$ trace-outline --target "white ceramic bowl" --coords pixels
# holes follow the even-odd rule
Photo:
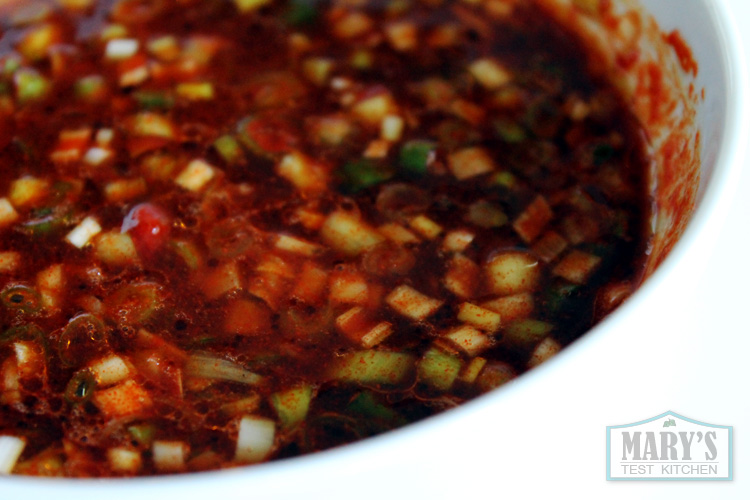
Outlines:
[[[650,495],[687,498],[706,492],[685,484],[647,490],[637,485],[616,489],[605,481],[605,426],[641,420],[673,408],[665,407],[676,395],[689,390],[678,383],[680,374],[694,367],[685,356],[693,352],[685,346],[696,339],[681,337],[681,300],[688,297],[704,264],[739,177],[743,139],[749,131],[744,95],[745,71],[740,42],[725,4],[718,0],[642,0],[643,5],[654,17],[663,33],[677,29],[691,48],[699,69],[693,88],[697,97],[694,126],[700,130],[701,183],[695,192],[697,207],[693,214],[681,214],[661,229],[685,229],[668,256],[636,294],[598,326],[551,361],[506,386],[461,407],[400,430],[339,449],[274,463],[218,472],[128,480],[51,480],[17,477],[0,478],[0,498],[107,499],[173,498],[183,500],[222,498],[425,498],[515,497],[644,498]],[[542,0],[551,4],[570,2]],[[608,64],[605,56],[597,64]],[[604,36],[605,45],[613,40]]]

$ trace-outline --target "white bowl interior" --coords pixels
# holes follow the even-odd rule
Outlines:
[[[628,302],[588,334],[544,366],[520,378],[517,382],[453,410],[398,431],[345,447],[291,460],[226,471],[146,479],[89,481],[50,480],[16,477],[0,478],[0,498],[40,498],[53,495],[57,500],[92,498],[154,498],[165,495],[183,499],[210,498],[217,495],[256,498],[298,498],[304,495],[331,498],[384,498],[388,495],[419,498],[451,498],[506,482],[509,486],[526,483],[531,491],[540,487],[539,481],[554,483],[554,460],[565,460],[559,434],[576,430],[576,405],[597,406],[605,383],[590,379],[589,373],[607,374],[607,357],[627,344],[621,337],[629,334],[623,325],[630,316],[637,316],[664,283],[672,279],[685,256],[725,209],[738,173],[741,134],[747,130],[742,97],[737,90],[744,78],[738,39],[721,4],[712,0],[643,0],[643,4],[654,16],[665,33],[678,28],[690,47],[699,66],[695,89],[705,89],[705,97],[697,103],[694,125],[700,129],[701,183],[695,192],[697,208],[694,214],[682,213],[685,232],[665,262]],[[604,448],[596,447],[596,477],[604,478]],[[598,438],[603,438],[604,428],[597,428]]]

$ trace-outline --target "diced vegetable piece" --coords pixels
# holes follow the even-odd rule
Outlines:
[[[184,82],[178,84],[175,89],[177,95],[191,101],[213,100],[215,96],[215,92],[213,84],[209,82]]]
[[[147,185],[144,178],[140,177],[131,179],[122,179],[108,183],[105,187],[104,191],[108,201],[116,203],[128,201],[141,196],[147,192]],[[102,148],[93,148],[88,151],[99,150]]]
[[[552,324],[537,320],[531,319],[521,319],[513,322],[507,325],[504,330],[503,341],[521,347],[525,347],[529,348],[539,342],[551,332],[554,327]]]
[[[501,316],[497,312],[466,302],[459,306],[457,318],[461,322],[466,323],[492,334],[499,329],[501,322]]]
[[[257,275],[250,282],[247,289],[249,293],[263,300],[273,311],[277,311],[281,304],[282,298],[286,296],[289,282],[284,275],[273,272],[262,271]]]
[[[595,269],[601,262],[601,257],[577,250],[574,250],[569,253],[556,265],[552,271],[554,275],[559,276],[573,283],[580,284],[584,284]]]
[[[73,162],[79,160],[83,154],[83,150],[87,147],[90,142],[91,136],[91,129],[87,128],[79,129],[67,129],[60,132],[58,142],[54,150],[50,155],[50,159],[57,163],[62,163]]]
[[[524,292],[518,294],[501,297],[482,303],[482,307],[499,313],[503,321],[507,323],[519,319],[527,318],[534,311],[534,299],[531,293]]]
[[[21,68],[14,73],[14,81],[16,89],[16,95],[20,104],[26,104],[30,102],[39,101],[47,96],[52,86],[51,82],[37,72],[36,70],[27,68]]]
[[[201,190],[213,179],[216,174],[215,168],[202,159],[193,159],[186,167],[176,178],[175,182],[182,187],[190,191],[196,192]]]
[[[404,121],[402,117],[397,115],[386,115],[381,122],[381,138],[387,141],[395,142],[400,140],[404,129]]]
[[[551,208],[544,197],[538,195],[524,210],[513,223],[513,227],[519,235],[526,243],[530,243],[536,239],[541,233],[545,227],[552,219],[554,215]]]
[[[242,289],[242,281],[239,272],[238,264],[236,260],[232,260],[209,271],[203,279],[201,290],[208,300],[214,300],[233,290]]]
[[[331,373],[333,379],[337,380],[367,384],[385,384],[394,385],[403,382],[412,370],[414,365],[414,358],[411,354],[382,350],[365,350],[348,353],[338,358]]]
[[[299,140],[299,133],[293,125],[281,117],[273,115],[262,115],[260,116],[250,116],[240,120],[237,126],[238,138],[243,145],[256,154],[267,157],[274,158],[281,153],[289,153],[295,150]]]
[[[556,259],[567,247],[567,240],[555,231],[548,231],[538,239],[532,248],[532,251],[541,258],[544,262],[549,263]]]
[[[386,223],[378,228],[378,231],[385,237],[394,242],[399,244],[418,243],[420,240],[410,231],[398,223]]]
[[[371,348],[381,343],[393,333],[393,327],[391,323],[385,322],[381,322],[374,326],[361,337],[360,342],[361,345],[366,348]]]
[[[417,374],[420,381],[440,391],[448,391],[452,386],[462,368],[462,362],[458,357],[444,352],[436,348],[430,348],[417,363]]]
[[[435,239],[442,233],[443,229],[440,225],[431,219],[423,215],[419,215],[409,220],[409,226],[419,234],[428,239]]]
[[[238,364],[228,360],[209,355],[193,354],[188,359],[185,366],[185,373],[191,376],[211,379],[222,380],[237,382],[249,385],[255,385],[263,381],[261,376],[245,369]]]
[[[390,146],[389,142],[385,140],[381,139],[376,139],[369,142],[367,146],[362,155],[366,159],[383,159],[387,158],[389,152]]]
[[[244,153],[238,141],[233,136],[225,134],[219,137],[214,141],[213,146],[225,162],[231,165],[237,165],[243,162],[244,158]]]
[[[7,226],[13,223],[18,220],[19,216],[15,209],[11,203],[8,198],[0,198],[0,228]]]
[[[161,472],[177,472],[185,469],[185,462],[189,452],[189,445],[182,441],[177,441],[155,440],[152,445],[152,456],[155,467]]]
[[[68,242],[79,249],[84,247],[93,237],[100,233],[102,229],[97,220],[91,216],[88,216],[71,231],[65,237]]]
[[[370,31],[373,25],[373,21],[365,14],[359,11],[351,11],[347,12],[337,20],[333,26],[333,32],[338,38],[349,39],[361,36]]]
[[[21,257],[20,253],[13,251],[5,251],[0,253],[0,273],[5,274],[9,274],[14,272],[19,266],[21,262]]]
[[[45,179],[36,178],[31,176],[25,176],[15,180],[11,184],[9,192],[9,200],[13,207],[19,208],[36,206],[49,195],[50,187],[50,183]]]
[[[132,96],[138,104],[138,107],[143,110],[168,110],[174,106],[174,100],[172,96],[166,92],[162,91],[154,91],[141,90],[133,92]]]
[[[389,23],[384,29],[387,40],[394,49],[398,51],[408,51],[414,49],[418,43],[418,31],[416,25],[412,22],[404,21]]]
[[[463,180],[488,173],[494,171],[496,167],[494,161],[486,150],[480,147],[469,147],[457,151],[449,155],[448,162],[450,168],[455,177],[459,180]]]
[[[331,146],[336,146],[342,144],[347,137],[353,132],[354,127],[349,118],[341,116],[331,115],[312,119],[309,120],[309,126],[312,137],[319,143]]]
[[[107,42],[105,50],[105,57],[109,60],[116,61],[128,59],[137,53],[139,49],[139,41],[136,39],[112,39]]]
[[[127,430],[131,437],[138,443],[143,446],[150,447],[153,443],[156,430],[155,426],[150,424],[139,424],[128,426]]]
[[[399,163],[402,168],[411,174],[420,176],[425,174],[429,166],[434,163],[436,156],[436,145],[432,142],[424,140],[412,140],[403,144],[399,154]]]
[[[113,471],[122,473],[135,474],[142,468],[142,460],[141,453],[133,449],[122,447],[115,447],[107,450],[107,457],[109,465]]]
[[[475,237],[474,233],[464,229],[457,229],[449,232],[445,235],[442,246],[443,249],[451,252],[455,252],[459,253],[464,251],[473,241]]]
[[[562,347],[553,337],[547,337],[541,341],[533,351],[527,364],[529,368],[535,367],[546,361],[555,355],[559,353]]]
[[[470,73],[474,76],[481,85],[490,90],[494,90],[507,84],[512,81],[512,74],[494,59],[484,58],[477,60],[470,64],[469,69]]]
[[[475,382],[480,373],[487,363],[487,359],[478,356],[473,358],[465,367],[459,375],[458,379],[462,382],[466,383],[471,384]]]
[[[113,266],[123,266],[132,265],[138,262],[138,253],[132,239],[129,234],[115,231],[100,234],[96,239],[94,243],[95,252],[98,259],[104,263]]]
[[[7,435],[2,435],[0,438],[0,474],[10,474],[13,470],[26,445],[26,441],[19,437]]]
[[[187,266],[192,270],[197,270],[203,266],[203,257],[196,245],[189,241],[179,240],[175,240],[171,242],[174,250],[182,259]]]
[[[289,429],[301,423],[306,419],[313,393],[313,388],[308,384],[288,389],[282,392],[275,393],[271,395],[270,400],[271,404],[278,414],[282,429]]]
[[[26,33],[16,48],[27,60],[34,62],[40,61],[48,55],[50,47],[59,41],[60,37],[59,29],[56,25],[47,23],[38,23],[28,31]],[[36,22],[40,21],[45,17],[42,15]],[[37,7],[39,13],[43,12],[41,8]]]
[[[43,350],[37,341],[31,341],[21,340],[13,343],[13,348],[16,359],[18,373],[21,379],[43,375],[46,370],[45,365],[45,360],[42,354]]]
[[[148,42],[147,47],[148,51],[162,61],[174,61],[180,56],[180,47],[177,38],[171,35],[164,35],[153,39]]]
[[[133,380],[130,379],[122,383],[114,386],[107,389],[95,391],[93,395],[93,402],[107,418],[112,418],[133,417],[145,414],[150,410],[153,404],[149,393]]]
[[[232,416],[253,413],[261,406],[262,400],[261,396],[256,393],[251,393],[250,395],[234,401],[221,405],[220,412],[225,415]]]
[[[323,57],[311,57],[304,60],[302,64],[302,72],[307,79],[318,86],[324,86],[328,81],[330,74],[334,67],[334,62],[332,59]]]
[[[452,101],[449,107],[450,111],[456,116],[467,122],[474,127],[481,125],[485,121],[486,113],[485,109],[469,100],[459,98]]]
[[[454,294],[464,299],[473,297],[477,287],[480,274],[480,267],[470,259],[461,254],[455,254],[448,263],[448,268],[445,276],[443,279],[443,286]]]
[[[480,373],[477,379],[477,384],[484,393],[501,386],[510,381],[516,377],[516,373],[512,366],[505,363],[488,363]]]
[[[277,249],[308,257],[314,257],[320,254],[324,250],[320,246],[292,236],[281,234],[277,236],[275,246]]]
[[[243,299],[238,299],[229,303],[226,309],[226,315],[224,321],[224,331],[228,333],[243,335],[252,335],[268,333],[271,329],[271,315],[269,309],[263,304],[255,300]]]
[[[390,166],[368,159],[357,161],[351,161],[344,164],[337,172],[342,181],[342,186],[346,191],[354,193],[359,191],[379,184],[393,177],[393,172]]]
[[[98,147],[94,147],[87,149],[82,159],[85,163],[92,166],[98,166],[102,164],[108,160],[113,157],[113,152],[109,149]],[[145,188],[143,191],[145,192]]]
[[[353,304],[358,304],[362,305],[367,303],[369,289],[367,281],[361,273],[346,270],[341,271],[335,271],[331,274],[331,278],[329,284],[330,291],[329,296],[329,300],[334,303]]]
[[[493,228],[500,227],[506,224],[508,220],[507,216],[499,207],[492,203],[481,200],[470,205],[466,216],[467,221],[477,226],[484,228]]]
[[[336,318],[335,323],[337,330],[353,341],[360,342],[364,330],[371,327],[372,323],[367,310],[361,306],[355,306],[340,315]]]
[[[429,297],[421,293],[407,285],[401,285],[391,291],[392,292],[385,298],[387,304],[401,314],[416,321],[420,321],[424,320],[433,314],[443,305],[443,301]]]
[[[13,470],[13,474],[24,476],[51,477],[63,477],[65,472],[64,462],[65,458],[63,451],[60,447],[53,445],[22,462],[18,462]]]
[[[541,271],[538,261],[531,255],[519,252],[505,252],[495,255],[485,266],[485,273],[489,287],[495,293],[503,295],[510,295],[534,290],[539,279]]]
[[[475,356],[487,348],[491,345],[491,340],[486,334],[471,326],[467,325],[463,325],[455,328],[444,334],[442,338],[449,340],[453,345],[461,351],[470,356]]]
[[[77,80],[74,88],[76,96],[90,102],[100,101],[107,95],[107,86],[106,81],[102,75],[88,75]]]
[[[0,381],[2,390],[0,390],[0,403],[7,404],[13,404],[21,401],[20,386],[19,376],[15,356],[9,356],[0,366]]]
[[[391,94],[383,91],[379,91],[373,95],[369,95],[358,101],[352,106],[351,110],[355,117],[366,124],[374,126],[381,126],[382,121],[388,116],[397,113],[397,106]]]
[[[253,12],[270,3],[272,0],[233,0],[238,10],[243,13]]]
[[[156,137],[171,140],[176,139],[176,130],[172,121],[168,118],[160,114],[148,111],[142,111],[131,117],[128,121],[129,129],[133,135],[147,137]]]
[[[344,211],[340,210],[331,213],[325,221],[320,231],[320,235],[323,242],[335,249],[345,254],[352,256],[359,255],[384,240],[384,238],[378,231],[362,220],[357,215]]]
[[[95,377],[99,387],[105,387],[122,382],[131,377],[133,374],[129,365],[123,358],[117,355],[111,355],[99,359],[89,365],[89,369]]]
[[[328,280],[328,274],[322,269],[316,266],[312,262],[306,261],[292,293],[293,296],[308,304],[316,304],[321,300],[327,288]]]
[[[290,181],[295,187],[304,192],[322,191],[327,187],[328,176],[326,171],[312,159],[294,150],[292,153],[285,155],[277,165],[276,170],[278,175]]]
[[[120,87],[134,87],[148,80],[150,76],[150,68],[147,57],[143,54],[139,53],[127,59],[118,62],[119,82]]]
[[[263,461],[270,453],[274,445],[276,431],[275,424],[272,420],[256,416],[245,416],[240,420],[235,457],[235,461],[246,463],[254,463]]]

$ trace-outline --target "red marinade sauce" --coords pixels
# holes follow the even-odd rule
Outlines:
[[[0,437],[20,451],[9,473],[74,477],[133,476],[217,469],[302,455],[363,439],[415,422],[506,384],[577,339],[632,292],[641,278],[650,218],[643,133],[613,87],[586,72],[586,48],[530,2],[487,3],[371,1],[353,3],[309,0],[140,2],[133,0],[4,5],[0,11],[0,431]]]

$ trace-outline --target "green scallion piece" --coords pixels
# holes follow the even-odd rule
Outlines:
[[[41,298],[38,292],[33,288],[29,286],[21,284],[16,284],[5,288],[0,296],[0,300],[7,309],[13,310],[26,313],[30,313],[37,312],[41,307]]]
[[[354,193],[381,183],[393,177],[393,173],[390,167],[368,160],[361,160],[346,163],[338,172],[339,176],[342,180],[341,187],[347,192]]]
[[[81,404],[88,400],[91,396],[96,386],[96,379],[93,373],[88,369],[82,369],[75,373],[67,385],[64,396],[67,401],[72,404]]]
[[[136,101],[140,109],[149,110],[166,110],[172,108],[174,105],[174,100],[172,96],[165,92],[159,91],[139,91],[134,93],[133,92],[133,97]]]
[[[300,27],[310,25],[315,23],[317,19],[319,10],[315,4],[319,3],[315,0],[291,0],[284,15],[284,19],[288,25],[295,27]]]
[[[420,176],[426,174],[428,165],[434,160],[436,147],[433,142],[421,140],[413,140],[405,143],[400,150],[399,159],[400,166],[409,173]]]

